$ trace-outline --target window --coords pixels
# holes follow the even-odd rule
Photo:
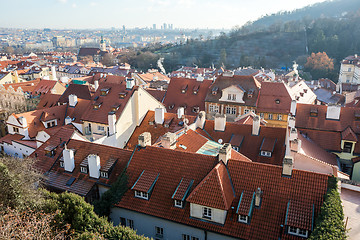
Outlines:
[[[353,143],[349,142],[344,142],[344,146],[343,151],[349,153],[351,153],[353,145]]]
[[[244,111],[244,115],[245,114],[249,113],[250,110],[249,109],[245,109]]]
[[[236,101],[236,94],[232,94],[232,100],[235,101]]]
[[[271,157],[272,153],[271,155],[271,152],[267,151],[261,151],[260,154],[262,156]]]
[[[157,237],[163,237],[163,231],[164,233],[163,228],[156,226],[155,227],[155,232]]]
[[[104,131],[104,126],[98,126],[98,130],[100,131]]]
[[[173,201],[176,203],[174,203],[175,207],[177,207],[182,208],[183,206],[183,201],[179,200],[178,200]]]
[[[145,192],[135,191],[135,197],[136,197],[148,200],[148,193]]]
[[[122,217],[120,217],[120,225],[125,226],[126,226],[126,219]]]
[[[62,161],[60,161],[60,167],[63,168],[64,168],[64,162]]]
[[[199,240],[199,238],[197,237],[193,237],[192,235],[191,240]]]
[[[191,236],[186,234],[182,234],[182,240],[191,240]]]
[[[219,106],[217,105],[211,105],[213,104],[209,105],[209,112],[218,113],[219,111]]]
[[[232,94],[228,94],[228,98],[226,99],[231,100],[232,98]]]
[[[13,131],[16,133],[19,133],[19,128],[17,127],[13,127]]]
[[[273,114],[269,113],[268,115],[268,119],[271,120],[273,119]]]
[[[127,219],[127,226],[133,229],[134,229],[134,221],[130,219]]]
[[[351,68],[348,68],[348,72],[351,72]]]
[[[232,146],[232,147],[235,151],[239,152],[239,147],[237,146]]]
[[[236,107],[231,107],[227,106],[226,109],[226,114],[228,114],[235,115],[236,113]]]
[[[238,220],[240,222],[244,223],[248,223],[248,216],[244,215],[239,215]]]
[[[56,126],[55,121],[49,121],[51,122],[47,122],[47,128],[50,128],[55,126],[55,124]]]
[[[87,173],[87,167],[80,167],[81,173]]]
[[[212,209],[210,208],[204,207],[203,210],[203,218],[211,219],[212,217]]]
[[[281,121],[282,119],[282,115],[280,114],[277,115],[277,120]]]
[[[304,229],[297,228],[292,226],[289,226],[288,231],[289,234],[295,235],[303,237],[307,237],[308,235],[308,231]]]
[[[101,176],[101,177],[106,178],[108,178],[108,172],[104,172],[102,171],[100,172]]]
[[[260,118],[264,119],[264,113],[260,113]]]

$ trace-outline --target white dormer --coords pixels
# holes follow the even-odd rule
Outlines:
[[[222,90],[222,97],[218,100],[220,101],[231,102],[240,103],[244,103],[244,101],[243,99],[245,90],[243,90],[240,86],[236,85],[232,85]]]

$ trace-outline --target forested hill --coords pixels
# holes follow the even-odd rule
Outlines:
[[[194,64],[200,67],[208,67],[212,65],[219,66],[224,65],[228,68],[233,68],[241,66],[268,67],[273,68],[293,65],[292,61],[296,60],[301,65],[305,64],[306,57],[313,52],[321,52],[325,51],[335,61],[335,68],[334,73],[338,71],[339,63],[344,57],[360,52],[360,0],[337,0],[337,1],[321,3],[285,14],[279,13],[271,16],[267,16],[252,23],[232,31],[228,34],[222,34],[215,39],[208,40],[196,39],[190,40],[181,45],[170,45],[156,51],[164,57],[164,65],[167,71],[173,70],[179,66],[184,65],[190,66]],[[311,16],[310,13],[315,13],[318,18],[304,17]],[[343,2],[343,7],[338,7],[338,11],[333,10]],[[300,19],[287,21],[282,19]],[[332,12],[328,18],[325,14]],[[257,28],[261,25],[268,27]],[[298,15],[303,12],[302,18]]]

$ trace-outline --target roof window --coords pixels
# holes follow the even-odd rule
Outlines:
[[[101,96],[105,96],[109,93],[110,89],[111,88],[103,88],[105,89],[101,89]]]
[[[183,86],[181,90],[181,93],[184,93],[182,94],[186,93],[187,89],[188,89],[188,85],[184,86]]]

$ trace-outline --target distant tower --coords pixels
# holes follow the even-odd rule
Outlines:
[[[106,51],[106,43],[104,39],[103,40],[103,36],[101,36],[100,46],[100,50],[102,51]]]

